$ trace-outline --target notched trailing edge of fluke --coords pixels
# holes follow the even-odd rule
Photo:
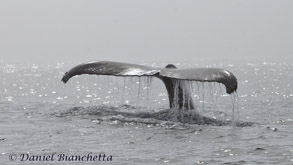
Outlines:
[[[174,67],[167,67],[172,64],[167,65],[166,68],[157,68],[141,65],[125,63],[106,61],[101,61],[97,62],[84,63],[74,67],[64,74],[62,81],[66,84],[70,78],[77,75],[86,74],[104,75],[121,76],[154,76],[160,79],[164,78],[162,77],[173,79],[193,81],[206,82],[216,82],[224,84],[226,88],[226,93],[230,94],[237,91],[237,80],[235,76],[229,71],[223,69],[213,68],[202,68],[180,69],[176,69],[175,65],[171,65]]]

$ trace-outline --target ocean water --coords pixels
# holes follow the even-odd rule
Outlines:
[[[207,164],[243,165],[248,164],[293,164],[293,64],[284,62],[273,63],[269,62],[226,63],[224,64],[217,63],[207,66],[222,68],[232,71],[238,79],[238,93],[231,96],[226,94],[224,87],[216,83],[194,83],[193,95],[197,110],[202,115],[222,121],[233,121],[232,124],[219,126],[207,124],[201,125],[176,120],[179,113],[170,113],[168,117],[159,115],[169,113],[167,93],[162,82],[156,78],[150,79],[140,78],[120,78],[109,76],[93,76],[83,75],[72,78],[66,85],[60,81],[64,73],[74,65],[61,63],[48,65],[28,64],[0,64],[0,82],[1,86],[0,103],[0,164],[184,164],[188,165]],[[73,158],[89,155],[93,157],[97,155],[99,160],[78,160]],[[202,65],[177,63],[178,68],[191,67],[207,67]],[[250,122],[254,124],[235,125],[234,122]],[[150,65],[162,67],[164,65],[155,63]]]

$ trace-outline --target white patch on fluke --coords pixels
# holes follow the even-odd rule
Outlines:
[[[130,69],[129,69],[126,71],[119,74],[120,75],[135,76],[150,75],[152,75],[158,72],[158,70],[153,70],[147,71],[137,68],[132,68]]]

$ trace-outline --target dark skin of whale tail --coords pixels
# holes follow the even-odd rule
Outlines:
[[[226,91],[229,95],[237,90],[237,80],[235,76],[230,72],[226,70],[222,69],[214,68],[201,68],[181,69],[177,69],[175,65],[169,64],[164,68],[157,68],[141,65],[124,63],[107,61],[102,61],[96,62],[85,63],[78,65],[74,67],[64,74],[62,81],[65,83],[67,83],[69,79],[77,75],[87,74],[92,75],[92,74],[97,75],[126,76],[153,76],[158,78],[163,81],[167,90],[169,99],[169,104],[170,108],[189,109],[194,109],[195,107],[191,96],[190,91],[187,90],[185,81],[180,81],[183,80],[189,81],[210,82],[216,82],[224,84],[226,88]]]

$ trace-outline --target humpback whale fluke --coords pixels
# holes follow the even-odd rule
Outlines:
[[[190,91],[187,90],[185,81],[180,81],[183,80],[205,82],[216,82],[224,84],[226,88],[226,91],[229,95],[237,90],[237,80],[235,76],[230,72],[226,70],[222,69],[214,68],[201,68],[181,69],[177,69],[175,65],[169,64],[164,68],[157,68],[134,64],[106,61],[100,61],[96,62],[85,63],[78,65],[74,67],[64,74],[62,81],[65,83],[72,77],[77,75],[86,74],[104,75],[121,76],[153,76],[158,78],[162,80],[166,87],[168,93],[170,108],[179,108],[194,109],[194,104],[191,97]]]

